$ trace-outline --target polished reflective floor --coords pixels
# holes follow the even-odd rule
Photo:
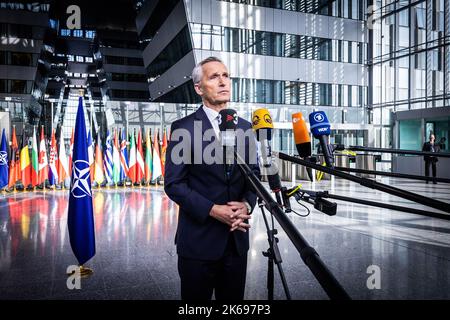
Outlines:
[[[68,192],[58,191],[6,194],[0,194],[0,299],[179,299],[180,293],[176,253],[174,242],[178,211],[177,206],[167,198],[162,187],[125,189],[94,190],[94,209],[97,253],[88,264],[95,271],[92,277],[81,280],[81,290],[68,290],[66,271],[68,266],[76,264],[68,239],[67,222]],[[327,216],[311,208],[311,214],[305,218],[292,213],[287,214],[307,241],[315,248],[324,262],[353,299],[450,299],[450,221],[338,201],[338,211],[336,216]],[[328,298],[281,228],[277,225],[280,251],[283,259],[282,266],[293,299],[326,299]],[[262,254],[268,247],[265,225],[260,211],[256,208],[251,223],[251,248],[249,253],[246,292],[246,299],[267,299],[267,259]],[[318,183],[303,182],[304,189],[327,190],[335,194],[424,209],[425,207],[342,180],[325,180]],[[382,182],[450,203],[450,186],[446,184],[436,185],[384,178]],[[286,299],[278,272],[275,268],[275,299]],[[306,210],[292,200],[292,208],[301,214],[305,214]]]

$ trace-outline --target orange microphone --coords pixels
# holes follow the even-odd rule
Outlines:
[[[311,156],[311,140],[307,126],[304,118],[301,112],[292,114],[292,119],[294,139],[296,146],[298,152],[301,158],[303,158]]]
[[[311,157],[311,140],[307,126],[304,118],[301,112],[292,114],[292,119],[294,139],[296,147],[300,157],[308,160],[315,163],[315,159]],[[312,169],[306,168],[307,173],[310,181],[313,181]]]

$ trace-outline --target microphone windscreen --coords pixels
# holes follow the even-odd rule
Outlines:
[[[310,129],[312,133],[316,138],[323,135],[330,135],[331,131],[330,128],[330,124],[326,115],[325,112],[321,111],[317,111],[313,112],[309,115]]]
[[[265,140],[272,140],[272,129],[274,128],[272,119],[270,114],[268,110],[264,108],[254,110],[252,120],[252,129],[256,132],[256,136],[258,141]]]
[[[235,130],[236,130],[237,125],[238,121],[238,116],[235,110],[231,109],[224,109],[219,112],[219,127],[220,131]]]
[[[252,129],[256,131],[260,129],[272,129],[274,128],[272,119],[268,109],[263,108],[259,109],[258,109],[253,112],[252,121]]]
[[[299,155],[303,158],[311,155],[311,141],[308,129],[305,121],[303,116],[301,112],[296,113],[292,114],[292,119],[294,139]]]

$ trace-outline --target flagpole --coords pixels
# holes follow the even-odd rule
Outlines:
[[[90,117],[90,129],[92,129],[93,117],[93,103],[90,103],[90,110],[91,110],[90,114],[91,112]]]
[[[31,171],[32,170],[31,174],[31,178],[32,184],[31,182],[32,188],[32,192],[36,192],[36,186],[34,185],[32,177],[33,177],[33,165],[32,163],[31,169],[32,167]],[[31,162],[33,163],[32,156],[33,158],[33,141],[35,138],[35,125],[33,125],[33,132],[32,143],[32,147]]]
[[[61,147],[61,141],[63,144],[65,143],[63,133],[63,128],[61,124],[60,129],[60,149]],[[61,190],[65,190],[65,181],[67,177],[64,179],[62,179],[61,184]],[[71,173],[69,172],[65,173],[68,175],[71,175]],[[66,156],[67,156],[65,153],[65,159],[67,159]],[[64,147],[64,154],[65,152],[65,145]],[[68,164],[66,161],[67,166],[68,168]],[[61,138],[62,135],[62,140]],[[70,149],[70,144],[69,147]]]
[[[17,172],[16,172],[18,165],[18,163],[16,161],[16,152],[17,154],[19,147],[17,142],[17,150],[15,150],[14,154],[12,154],[11,158],[14,157],[15,165],[14,173],[17,178]],[[13,193],[15,193],[17,192],[16,187],[17,179],[14,183],[13,189]],[[13,125],[13,129],[16,136],[16,143],[17,141],[17,137],[15,127],[17,126]],[[19,158],[19,164],[20,162],[20,156]],[[15,178],[16,177],[12,178],[15,179]]]
[[[43,183],[43,191],[46,191],[45,184],[45,178],[44,176]],[[38,155],[39,154],[38,158],[40,161],[40,145],[39,147],[39,151]],[[41,129],[43,130],[44,126],[45,125],[41,125]],[[38,172],[38,177],[40,173],[40,171],[39,173],[40,169]],[[44,139],[44,146],[45,144],[45,137]],[[39,138],[42,139],[42,138],[43,137]]]
[[[51,100],[50,104],[51,102],[51,131],[53,134],[53,103]]]
[[[25,132],[25,125],[26,124],[22,123],[22,144],[21,149],[24,147],[23,144],[25,140],[24,138]],[[24,185],[24,181],[23,181],[24,179],[22,177],[22,169],[21,167],[20,177],[22,181],[22,183],[24,186],[23,192],[26,192],[27,186]],[[20,157],[20,162],[22,161],[21,152],[22,150],[20,150],[20,155],[19,159]]]

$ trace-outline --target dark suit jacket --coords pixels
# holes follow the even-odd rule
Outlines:
[[[429,142],[425,142],[423,146],[422,151],[427,152],[431,152],[431,143]],[[438,160],[438,158],[433,156],[424,156],[424,160],[427,161],[432,161],[437,162]],[[440,151],[439,145],[435,143],[434,146],[435,153]]]
[[[172,158],[172,151],[178,142],[171,139],[167,148],[165,168],[164,187],[166,194],[179,205],[179,212],[177,232],[175,241],[178,255],[186,258],[206,260],[219,260],[224,252],[230,235],[229,226],[209,216],[209,212],[214,204],[224,205],[229,201],[239,201],[246,200],[253,208],[256,203],[256,195],[238,167],[234,165],[230,181],[228,186],[225,176],[223,164],[205,164],[202,160],[202,164],[175,164]],[[186,143],[190,151],[191,163],[194,163],[194,143],[198,143],[201,137],[195,137],[198,141],[194,142],[194,130],[202,132],[212,128],[211,124],[201,106],[196,112],[172,123],[171,130],[172,138],[175,130],[182,128],[187,130],[191,136],[191,141]],[[249,231],[245,232],[235,230],[231,235],[234,239],[238,253],[241,255],[247,252],[249,248]],[[251,128],[251,123],[239,117],[237,128],[246,130]],[[246,154],[246,163],[249,164],[248,139],[245,144]],[[259,166],[255,164],[250,166],[259,178]],[[202,144],[202,151],[211,143],[205,140]],[[201,124],[202,130],[198,130]],[[220,143],[217,139],[214,143]]]

